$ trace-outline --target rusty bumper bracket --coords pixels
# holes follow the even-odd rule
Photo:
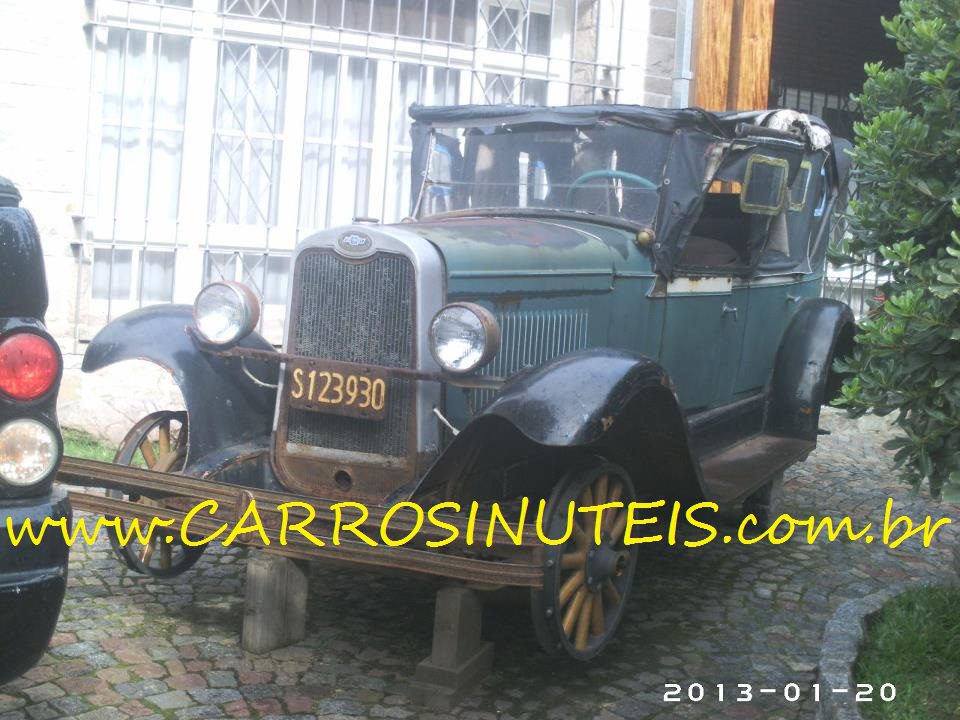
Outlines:
[[[500,389],[506,381],[504,377],[474,375],[470,376],[461,376],[448,373],[423,371],[413,368],[391,367],[362,363],[364,367],[391,377],[446,383],[454,386],[475,389]],[[219,348],[204,341],[191,326],[187,326],[186,331],[203,351],[223,357],[243,358],[272,363],[297,362],[308,365],[326,362],[321,358],[316,358],[276,351],[268,351],[236,346],[226,349]]]
[[[416,543],[394,548],[381,543],[373,547],[347,534],[334,546],[331,535],[338,516],[330,508],[336,501],[234,486],[203,479],[65,456],[58,471],[58,481],[69,485],[110,490],[168,500],[165,508],[79,491],[69,493],[74,509],[109,518],[138,519],[142,525],[155,517],[174,524],[157,530],[164,535],[179,531],[190,508],[210,499],[218,504],[213,515],[204,510],[189,519],[189,534],[209,537],[226,524],[230,528],[213,542],[222,542],[253,500],[270,544],[264,543],[257,532],[245,534],[242,544],[297,559],[327,561],[432,575],[484,587],[516,586],[542,588],[542,548],[533,542],[515,546],[501,527],[496,528],[489,548],[485,545],[489,524],[478,519],[475,525],[475,546],[466,546],[467,517],[456,514],[435,513],[437,518],[459,529],[458,540],[442,548],[428,548],[424,542],[449,538],[448,532],[425,522],[416,537]],[[317,515],[303,529],[325,543],[321,547],[297,531],[288,531],[285,544],[281,543],[282,512],[277,508],[286,503],[308,503]],[[375,539],[379,538],[378,528],[388,509],[382,506],[368,506],[369,519],[359,528]],[[390,517],[391,538],[403,537],[415,528],[415,521],[397,515]],[[288,509],[287,528],[308,518],[308,511],[300,505]],[[492,559],[477,557],[481,552]],[[357,518],[351,514],[345,522]]]

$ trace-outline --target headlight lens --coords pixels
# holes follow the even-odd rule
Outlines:
[[[20,419],[8,423],[0,429],[0,479],[14,486],[27,486],[38,482],[50,473],[58,460],[59,448],[59,441],[53,430],[38,421],[30,419]]]
[[[194,304],[194,318],[198,330],[206,341],[218,345],[227,345],[234,344],[253,331],[259,321],[260,308],[258,300],[249,288],[239,283],[231,282],[215,282],[203,288],[198,295]]]
[[[500,346],[500,330],[497,322],[492,313],[479,305],[464,302],[451,304],[441,309],[433,319],[429,330],[430,348],[435,359],[444,370],[455,373],[466,373],[481,367],[490,361],[498,351]]]
[[[56,382],[60,372],[60,354],[52,343],[42,336],[28,332],[21,332],[7,336],[0,344],[0,393],[20,401],[32,401],[48,393]]]

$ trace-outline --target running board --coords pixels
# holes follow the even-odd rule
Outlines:
[[[814,441],[760,434],[700,461],[707,498],[715,502],[724,510],[738,511],[744,499],[795,463],[804,459],[816,446]]]

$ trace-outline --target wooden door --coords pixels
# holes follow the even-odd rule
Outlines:
[[[753,110],[768,108],[775,0],[699,0],[695,22],[693,104],[708,110]]]

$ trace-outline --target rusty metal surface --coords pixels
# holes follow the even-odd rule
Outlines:
[[[441,382],[460,387],[484,389],[499,389],[505,383],[506,378],[494,376],[459,376],[454,374],[425,371],[414,368],[387,367],[373,363],[351,364],[358,368],[363,367],[393,377],[424,381]],[[258,350],[245,347],[234,347],[227,350],[219,350],[204,343],[204,352],[225,357],[248,358],[277,364],[282,363],[297,362],[309,364],[324,362],[320,359],[308,357],[294,353]],[[187,328],[191,334],[196,334],[192,328]]]
[[[816,442],[798,438],[778,437],[765,434],[761,434],[726,449],[702,461],[703,480],[708,497],[724,509],[736,510],[743,499],[815,449]]]
[[[413,542],[402,547],[370,546],[343,533],[337,546],[332,543],[332,530],[338,518],[328,499],[238,487],[181,475],[157,472],[97,461],[65,457],[57,477],[61,483],[109,489],[165,500],[167,507],[146,507],[137,503],[80,492],[70,493],[75,508],[107,517],[119,517],[147,522],[154,517],[173,521],[172,529],[177,533],[187,513],[185,509],[210,499],[218,504],[216,513],[200,512],[190,519],[190,533],[214,534],[224,523],[233,526],[253,499],[271,544],[262,543],[257,532],[247,534],[238,543],[301,559],[326,560],[411,572],[488,585],[540,587],[542,580],[542,549],[535,536],[526,538],[522,546],[516,546],[500,525],[496,526],[489,549],[485,544],[490,524],[478,517],[474,526],[475,545],[468,547],[465,542],[468,525],[467,514],[435,513],[436,518],[457,528],[459,539],[443,548],[427,548],[426,541],[447,539],[449,531],[425,522]],[[289,532],[284,546],[279,542],[283,516],[278,507],[286,503],[308,503],[317,515],[304,529],[327,544],[320,547],[296,532]],[[380,537],[378,529],[390,508],[369,505],[369,518],[358,528],[375,539]],[[390,516],[390,537],[402,538],[417,527],[413,519],[397,514]],[[308,518],[308,510],[300,505],[289,509],[288,527]],[[344,511],[345,523],[360,516]]]
[[[342,415],[372,420],[384,420],[386,407],[394,400],[384,391],[378,408],[377,400],[377,382],[384,388],[386,377],[369,366],[329,360],[318,359],[313,361],[291,361],[288,370],[288,381],[285,385],[285,398],[291,408],[295,408],[337,415]]]
[[[386,416],[375,423],[359,418],[341,418],[334,424],[310,417],[313,413],[292,408],[286,392],[279,397],[272,461],[279,480],[287,489],[301,493],[377,503],[414,477],[417,435],[415,378],[389,374],[388,369],[406,371],[418,367],[413,331],[417,324],[414,309],[409,303],[417,285],[409,259],[392,253],[378,253],[359,259],[341,257],[328,247],[304,250],[297,258],[292,280],[295,290],[290,308],[285,350],[316,362],[332,360],[367,369],[388,378],[387,393],[392,403]],[[349,282],[339,274],[330,287],[322,288],[323,270],[316,262],[332,262],[355,271],[349,274],[350,282],[364,284],[374,283],[379,276],[355,275],[378,263],[401,262],[399,267],[379,269],[387,284],[399,283],[393,298],[378,297],[367,307],[359,296],[351,300],[363,307],[342,307],[352,293],[344,291]],[[374,323],[379,331],[368,334],[372,319],[388,312],[383,304],[406,304],[406,310],[390,324],[386,319]],[[335,296],[319,317],[317,307],[321,290]],[[391,351],[383,346],[391,332],[404,336],[389,338]],[[304,365],[302,360],[291,360],[289,364]],[[347,326],[338,333],[333,326]]]
[[[94,372],[124,360],[145,359],[167,370],[176,381],[184,400],[189,418],[190,432],[187,465],[226,446],[249,441],[258,436],[270,434],[276,395],[275,389],[255,386],[244,371],[240,358],[210,356],[191,329],[193,307],[173,304],[144,307],[117,318],[99,331],[85,350],[82,367],[83,372]],[[263,380],[272,381],[276,377],[277,365],[259,359],[247,363],[248,370]],[[257,333],[252,333],[238,343],[242,347],[264,352],[267,358],[273,353],[272,346]]]

